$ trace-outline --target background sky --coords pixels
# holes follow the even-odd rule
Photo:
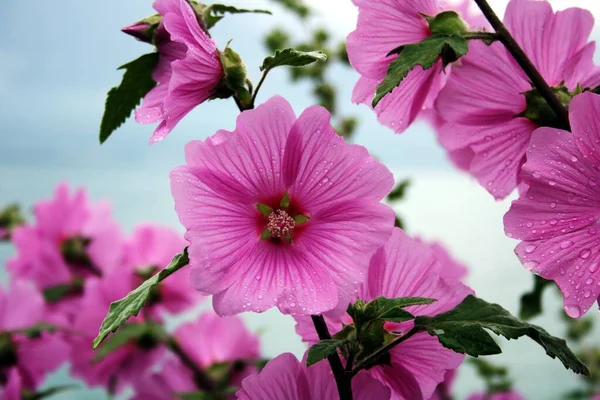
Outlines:
[[[206,138],[220,128],[233,129],[238,112],[233,102],[217,100],[199,107],[180,123],[168,139],[153,146],[146,144],[154,128],[129,121],[102,146],[98,144],[98,129],[107,90],[119,82],[122,74],[115,68],[152,49],[122,34],[120,28],[152,13],[150,0],[107,0],[101,1],[59,0],[54,2],[2,0],[0,6],[0,204],[17,201],[29,208],[39,198],[49,197],[57,183],[65,180],[73,184],[86,186],[94,199],[107,198],[112,202],[115,215],[127,232],[143,221],[161,222],[180,230],[169,189],[168,175],[170,168],[183,163],[183,147],[189,140]],[[469,282],[482,298],[499,303],[516,313],[520,294],[531,286],[531,276],[518,262],[512,251],[516,243],[503,235],[502,218],[510,202],[496,202],[470,178],[454,170],[437,144],[433,133],[425,124],[417,123],[402,135],[396,135],[376,122],[375,115],[365,107],[350,104],[350,93],[357,76],[350,68],[338,67],[329,72],[340,90],[340,107],[343,114],[355,114],[361,119],[355,141],[363,145],[393,170],[398,180],[410,177],[413,181],[406,201],[397,207],[407,222],[409,233],[444,242],[470,269]],[[227,3],[248,8],[267,8],[273,10],[273,16],[249,15],[226,17],[211,33],[221,48],[232,38],[231,46],[242,55],[255,82],[259,76],[258,66],[267,55],[261,40],[274,26],[280,26],[300,37],[311,27],[326,26],[340,40],[355,27],[356,10],[349,0],[308,0],[320,13],[305,25],[266,0],[232,1]],[[576,386],[578,380],[557,361],[546,357],[542,349],[527,339],[503,344],[505,353],[491,360],[509,365],[517,386],[529,399],[558,399],[560,393]],[[295,335],[291,319],[272,311],[264,314],[243,315],[253,330],[261,332],[264,354],[271,357],[289,350],[300,356],[305,348]],[[259,96],[260,102],[277,93],[289,99],[298,114],[312,103],[309,85],[290,85],[286,71],[282,69],[271,73]],[[562,305],[556,292],[548,291],[545,296],[546,315],[534,321],[559,336],[565,335],[558,315]],[[467,366],[460,374],[457,390],[459,400],[483,385]],[[593,0],[551,0],[556,9],[574,5],[590,8],[600,18],[600,2]],[[102,399],[101,392],[81,391],[64,394],[60,399]],[[0,261],[13,253],[12,247],[0,245]],[[506,2],[499,0],[490,2],[501,14]],[[61,382],[67,373],[64,369],[50,381]],[[597,29],[593,38],[600,38]]]

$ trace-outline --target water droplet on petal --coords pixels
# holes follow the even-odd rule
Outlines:
[[[532,244],[528,245],[527,245],[525,249],[526,253],[531,253],[535,250],[537,246]]]
[[[588,249],[583,249],[579,254],[580,258],[585,259],[589,257],[591,253],[592,252]]]
[[[524,264],[523,264],[526,269],[530,271],[537,267],[539,263],[538,262],[533,260],[529,260],[529,261],[524,262]]]
[[[568,240],[561,242],[560,246],[562,249],[566,249],[570,247],[574,244],[572,241]]]
[[[564,308],[564,310],[567,314],[569,316],[572,318],[579,318],[581,315],[581,310],[579,306],[575,305],[565,305]]]
[[[589,271],[592,273],[594,273],[600,269],[600,265],[599,263],[595,263],[593,264],[589,267]]]

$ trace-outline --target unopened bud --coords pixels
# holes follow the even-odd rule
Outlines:
[[[126,27],[122,28],[121,31],[139,40],[146,43],[153,44],[157,29],[162,20],[162,16],[159,14],[155,14]]]
[[[25,220],[21,213],[20,206],[13,204],[6,207],[0,211],[0,240],[8,240],[10,237],[11,231],[18,226],[24,224]]]

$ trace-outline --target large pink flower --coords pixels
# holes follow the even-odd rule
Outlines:
[[[258,338],[246,328],[239,317],[220,317],[211,312],[207,312],[200,317],[197,322],[185,324],[178,328],[175,334],[175,338],[188,356],[201,368],[207,368],[217,363],[241,361],[250,361],[258,359],[260,355]],[[195,392],[202,388],[196,387],[191,371],[178,360],[171,358],[160,371],[147,374],[135,383],[136,400],[170,400],[174,398],[174,393],[189,392]],[[232,386],[240,386],[242,379],[256,371],[255,367],[247,365],[231,374],[228,384]]]
[[[99,386],[112,389],[118,393],[129,383],[133,382],[156,363],[164,354],[164,348],[159,345],[129,343],[108,355],[100,361],[95,360],[96,353],[92,348],[91,344],[98,333],[99,328],[111,303],[123,297],[135,287],[133,280],[123,276],[121,271],[116,270],[99,280],[90,280],[86,282],[85,292],[79,308],[84,311],[78,313],[73,324],[73,329],[77,334],[73,335],[70,341],[71,351],[72,375],[83,380],[90,386]],[[141,316],[130,321],[134,322],[144,322]]]
[[[305,362],[300,363],[291,353],[284,353],[270,361],[259,374],[251,375],[242,381],[242,389],[236,393],[238,400],[279,400],[283,399],[294,400],[334,400],[339,398],[334,378],[328,363],[324,360],[310,367],[306,367]],[[353,378],[352,383],[353,398],[357,400],[385,400],[390,398],[390,390],[363,372]]]
[[[433,251],[427,246],[407,236],[402,230],[395,228],[390,239],[371,259],[367,279],[359,289],[358,298],[369,301],[381,296],[390,298],[405,297],[424,297],[438,299],[431,305],[409,307],[407,310],[415,315],[435,315],[453,308],[472,291],[456,280],[447,280],[443,278],[445,269],[454,267],[440,262]],[[443,347],[436,338],[422,331],[392,349],[390,353],[392,366],[378,366],[367,370],[370,374],[392,389],[392,399],[404,400],[430,399],[437,385],[444,380],[446,372],[459,366],[465,357]],[[316,343],[318,339],[309,317],[296,317],[298,334],[309,343]],[[341,330],[342,324],[352,322],[348,315],[337,318],[325,318],[332,334]],[[392,323],[386,325],[386,329],[396,332],[406,332],[412,328],[414,322],[410,321],[402,324]]]
[[[481,27],[483,22],[479,16],[474,16],[467,12],[468,1],[457,7],[440,0],[409,0],[405,1],[391,0],[376,1],[368,0],[352,0],[359,9],[357,28],[347,37],[347,51],[351,63],[361,76],[354,89],[352,97],[353,102],[371,105],[377,86],[384,80],[389,64],[397,57],[388,53],[402,45],[418,43],[431,35],[427,21],[423,15],[433,16],[445,10],[453,10],[462,13],[473,26]],[[423,110],[430,108],[447,79],[447,72],[443,73],[442,63],[438,62],[432,68],[425,70],[419,66],[412,70],[399,86],[381,100],[375,108],[379,122],[399,133],[403,132]]]
[[[565,311],[572,317],[577,318],[584,314],[600,296],[600,189],[600,159],[599,155],[600,141],[600,96],[589,93],[577,95],[572,101],[569,114],[573,133],[551,128],[540,128],[532,135],[532,143],[527,152],[527,161],[522,168],[522,179],[530,187],[518,200],[514,201],[504,220],[507,236],[522,240],[515,251],[526,268],[546,279],[554,280],[563,293]]]
[[[80,189],[70,195],[68,184],[62,183],[57,186],[54,198],[38,202],[34,207],[36,222],[32,225],[22,225],[14,230],[12,239],[17,251],[17,255],[7,262],[7,268],[15,278],[33,281],[40,291],[63,284],[73,283],[74,279],[101,275],[111,270],[120,262],[122,242],[120,228],[112,218],[108,203],[91,204],[84,189]],[[62,311],[72,310],[78,297],[73,296],[57,305]]]
[[[315,314],[330,310],[340,304],[344,307],[355,295],[355,289],[364,278],[370,256],[387,240],[393,227],[394,212],[379,202],[393,186],[393,175],[361,146],[346,144],[331,127],[329,111],[319,106],[309,107],[297,120],[289,103],[280,97],[274,97],[261,106],[239,115],[235,132],[221,131],[205,141],[195,141],[188,144],[186,150],[187,165],[174,169],[171,174],[172,190],[180,220],[187,229],[186,238],[190,243],[189,251],[193,283],[198,290],[214,294],[213,305],[218,314],[227,315],[247,311],[262,312],[276,305],[285,314]]]
[[[528,108],[524,93],[533,90],[530,81],[501,43],[495,42],[490,46],[473,40],[470,44],[468,55],[461,59],[461,65],[455,68],[436,102],[436,112],[447,123],[438,129],[438,136],[441,143],[450,154],[451,159],[462,169],[467,169],[496,199],[502,199],[512,192],[519,182],[518,172],[525,159],[525,153],[530,143],[531,134],[539,126],[528,118],[518,116]],[[574,91],[579,83],[584,89],[600,85],[600,74],[592,59],[596,43],[587,41],[594,22],[591,12],[573,7],[555,14],[547,1],[513,0],[508,4],[505,16],[505,24],[549,84],[555,88],[563,83],[570,92]]]
[[[135,287],[164,267],[168,265],[174,256],[182,251],[187,244],[181,235],[170,229],[159,225],[143,224],[136,228],[131,238],[125,242],[123,251],[124,257],[122,269],[120,268],[122,279],[127,279],[124,270],[131,274],[131,278]],[[187,310],[198,304],[202,297],[198,292],[193,289],[190,283],[190,274],[188,269],[183,269],[174,274],[164,281],[157,287],[157,291],[149,303],[142,309],[142,313],[154,320],[162,320],[165,313],[176,314]]]
[[[5,388],[0,388],[0,394],[4,390],[2,398],[10,398],[18,389],[36,390],[43,381],[48,373],[56,369],[68,359],[68,346],[59,334],[43,332],[39,337],[30,337],[26,334],[13,332],[32,327],[39,323],[44,322],[59,325],[62,321],[54,319],[48,319],[48,314],[42,296],[26,281],[12,280],[10,289],[6,291],[0,288],[0,351],[2,351],[2,365],[0,365],[0,386],[5,384]]]
[[[483,393],[474,394],[468,397],[468,400],[524,400],[525,398],[516,391],[507,391],[503,392],[496,392],[491,394]]]
[[[158,126],[150,139],[150,143],[154,143],[165,138],[180,120],[195,107],[212,97],[223,76],[223,71],[218,50],[215,43],[199,25],[195,12],[187,0],[155,0],[154,7],[164,18],[157,31],[158,51],[160,56],[158,64],[153,74],[153,78],[158,85],[146,95],[140,108],[136,110],[135,117],[137,122],[145,124],[159,122]]]

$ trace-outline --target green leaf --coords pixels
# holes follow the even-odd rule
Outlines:
[[[13,333],[17,333],[25,335],[31,338],[39,337],[43,332],[53,333],[60,329],[56,326],[45,322],[41,322],[34,325],[24,328],[17,329],[10,331]]]
[[[37,392],[30,393],[25,391],[22,395],[23,400],[41,400],[55,395],[66,391],[81,388],[77,385],[62,385],[53,387]]]
[[[428,305],[433,303],[438,300],[430,298],[414,297],[392,298],[387,298],[382,296],[374,300],[386,308],[390,308],[394,307],[403,308],[411,306],[422,305]]]
[[[400,55],[389,65],[386,76],[381,84],[378,85],[372,105],[374,107],[388,94],[395,89],[415,66],[419,65],[424,69],[430,69],[440,56],[444,65],[456,60],[468,53],[468,42],[460,36],[456,35],[433,35],[418,43],[406,45],[398,49]]]
[[[119,86],[113,88],[108,92],[105,105],[105,109],[100,128],[100,143],[104,143],[113,132],[125,122],[125,121],[147,93],[156,86],[156,82],[152,79],[152,74],[159,58],[158,53],[154,52],[142,56],[137,59],[118,68],[126,70]]]
[[[543,313],[542,302],[542,298],[545,288],[552,286],[552,281],[544,279],[536,275],[533,275],[534,279],[534,286],[532,290],[522,295],[520,299],[520,305],[519,318],[527,320],[539,315]]]
[[[491,304],[470,294],[457,306],[452,310],[433,317],[420,316],[415,319],[415,328],[428,331],[430,335],[436,336],[443,345],[457,352],[466,353],[475,357],[480,355],[497,354],[502,352],[486,330],[490,331],[507,339],[516,339],[523,336],[527,336],[542,346],[550,357],[559,359],[565,367],[577,373],[589,376],[589,370],[571,351],[564,340],[552,336],[542,328],[520,320],[510,314],[507,310],[496,304]]]
[[[336,350],[348,342],[345,340],[328,339],[324,339],[310,347],[308,351],[307,360],[307,366],[311,367],[310,366],[336,353]]]
[[[113,352],[133,342],[137,342],[147,348],[151,348],[160,341],[164,334],[164,332],[161,326],[153,323],[144,323],[140,324],[136,323],[126,324],[107,340],[104,343],[96,352],[92,361],[97,363]]]
[[[283,66],[300,67],[319,61],[326,61],[327,57],[323,52],[319,51],[304,52],[291,48],[288,48],[276,51],[273,56],[266,57],[263,62],[260,68],[261,71],[270,70],[276,67]]]
[[[153,288],[157,286],[161,281],[185,266],[189,263],[187,248],[180,254],[175,256],[169,265],[151,278],[145,281],[137,288],[131,292],[124,298],[115,302],[111,303],[108,314],[104,319],[100,328],[98,336],[94,339],[93,346],[94,350],[111,332],[114,332],[126,322],[129,317],[137,315],[148,299],[151,294]]]
[[[226,15],[224,14],[256,13],[267,14],[271,15],[272,14],[269,10],[255,9],[241,9],[231,6],[220,4],[210,4],[204,8],[203,17],[206,25],[206,29],[210,29]]]
[[[405,195],[406,191],[406,190],[410,184],[410,180],[406,179],[398,184],[387,196],[387,200],[391,201],[395,201],[403,199]]]
[[[434,17],[428,17],[426,18],[428,22],[431,34],[458,35],[464,34],[468,30],[466,25],[459,15],[459,14],[453,11],[446,11],[438,14]]]

